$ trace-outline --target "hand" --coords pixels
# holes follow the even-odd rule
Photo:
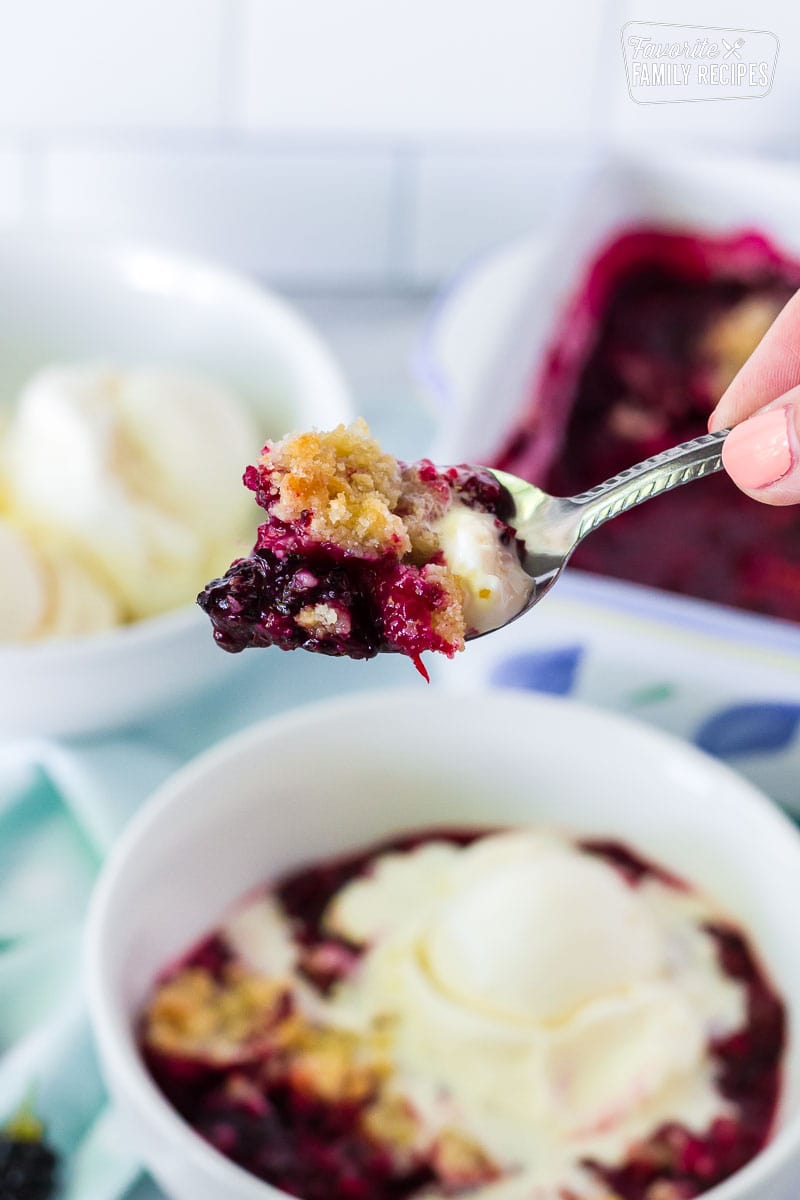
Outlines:
[[[739,488],[754,499],[773,505],[800,504],[800,332],[800,295],[799,291],[787,304],[723,395],[709,420],[709,431],[733,427],[723,446],[722,458],[725,469]]]

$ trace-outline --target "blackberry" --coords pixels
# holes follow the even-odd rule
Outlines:
[[[48,1200],[54,1195],[58,1162],[56,1154],[45,1141],[43,1127],[27,1110],[23,1110],[4,1130],[0,1130],[0,1200]]]

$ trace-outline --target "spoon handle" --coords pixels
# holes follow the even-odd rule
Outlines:
[[[729,430],[706,434],[671,448],[631,467],[585,492],[570,498],[580,511],[576,542],[608,520],[660,494],[720,470],[722,466],[721,449]]]

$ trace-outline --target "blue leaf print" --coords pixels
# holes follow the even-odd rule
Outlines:
[[[494,669],[490,681],[497,686],[513,687],[563,695],[570,693],[575,685],[578,667],[584,652],[582,645],[558,647],[552,651],[520,653],[500,662]]]
[[[793,741],[800,723],[800,705],[781,702],[743,704],[730,707],[717,712],[704,722],[695,735],[695,742],[702,749],[719,757],[728,758],[755,753],[769,753],[784,749]]]

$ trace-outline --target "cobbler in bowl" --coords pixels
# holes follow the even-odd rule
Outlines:
[[[266,514],[253,553],[233,563],[223,578],[210,582],[197,601],[211,619],[217,644],[229,651],[271,646],[365,659],[384,651],[410,656],[424,674],[420,654],[429,650],[453,657],[469,636],[496,628],[522,609],[532,584],[523,571],[514,531],[506,521],[513,507],[505,490],[488,470],[466,467],[439,468],[427,459],[408,465],[383,452],[362,420],[330,431],[294,434],[264,447],[259,464],[248,468],[243,479]]]
[[[719,398],[800,283],[800,265],[755,231],[726,237],[685,229],[641,227],[626,230],[601,248],[586,269],[547,346],[533,393],[498,452],[483,460],[530,481],[556,496],[581,493],[633,464],[707,432],[708,419]],[[759,506],[738,491],[723,473],[653,500],[600,527],[574,551],[572,567],[781,618],[800,621],[800,520],[795,509]]]
[[[143,1162],[174,1200],[262,1200],[283,1194],[265,1176],[302,1195],[368,1197],[430,1195],[475,1184],[482,1200],[554,1200],[620,1197],[652,1200],[711,1191],[707,1200],[792,1200],[800,1154],[800,937],[800,831],[744,779],[685,743],[608,713],[548,697],[501,690],[455,695],[413,687],[332,700],[252,726],[181,770],[138,813],[107,861],[93,898],[87,934],[87,994],[106,1084]],[[529,1184],[533,1168],[550,1173],[554,1186]]]
[[[466,1195],[491,1200],[690,1200],[732,1176],[758,1153],[769,1139],[778,1103],[786,1028],[784,1008],[744,931],[706,895],[621,843],[524,828],[427,829],[293,870],[245,897],[216,930],[160,976],[140,1018],[140,1045],[148,1068],[165,1096],[200,1137],[249,1173],[302,1200],[420,1200]]]

